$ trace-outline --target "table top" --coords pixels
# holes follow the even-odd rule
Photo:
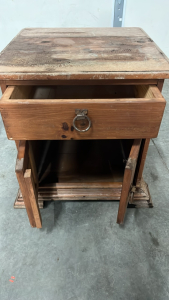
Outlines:
[[[140,28],[26,28],[21,31],[0,54],[0,80],[29,80],[82,79],[162,79],[169,78],[169,61],[165,55],[145,32]]]

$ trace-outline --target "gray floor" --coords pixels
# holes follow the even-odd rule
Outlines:
[[[169,120],[169,105],[167,105],[158,138],[152,141],[149,150],[144,173],[144,178],[148,182],[154,205],[154,209],[131,209],[127,211],[125,225],[120,227],[116,223],[116,217],[119,203],[83,202],[52,202],[42,211],[43,229],[32,229],[29,225],[25,210],[14,210],[13,205],[18,186],[14,171],[16,151],[14,142],[7,140],[2,121],[0,121],[0,300],[55,300],[101,300],[108,299],[118,300],[122,299],[133,300],[169,300]],[[169,81],[164,85],[163,94],[169,102]],[[11,276],[15,276],[14,282],[9,281]]]

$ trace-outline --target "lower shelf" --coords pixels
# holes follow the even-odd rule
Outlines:
[[[106,183],[99,184],[101,183],[59,183],[46,185],[39,187],[38,199],[39,207],[42,208],[44,207],[44,202],[53,200],[58,201],[76,201],[85,200],[91,201],[95,200],[102,201],[116,201],[120,200],[122,186],[122,182]],[[147,184],[142,179],[140,187],[137,187],[131,203],[129,199],[128,207],[153,207]],[[24,202],[20,190],[19,190],[14,204],[14,208],[25,208]]]

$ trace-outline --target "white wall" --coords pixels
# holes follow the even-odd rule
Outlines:
[[[169,0],[126,0],[125,7],[123,25],[125,27],[140,27],[144,29],[168,57],[169,57],[169,24],[168,26],[169,20]]]
[[[113,6],[114,0],[46,0],[0,0],[0,51],[4,48],[17,33],[22,29],[26,27],[112,27],[113,21]]]

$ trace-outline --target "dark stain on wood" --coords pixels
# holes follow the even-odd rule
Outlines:
[[[69,127],[67,123],[65,122],[63,123],[62,124],[62,129],[66,131],[70,130],[69,129]]]
[[[73,132],[74,131],[74,127],[72,125],[71,127],[71,131]]]
[[[67,138],[67,136],[66,135],[62,135],[62,138]]]

